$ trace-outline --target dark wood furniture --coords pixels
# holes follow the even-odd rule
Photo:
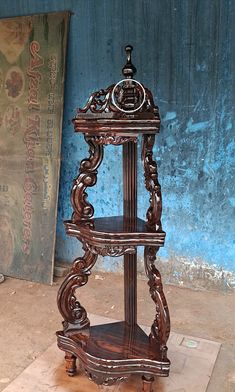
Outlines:
[[[78,358],[87,375],[98,384],[110,385],[120,380],[124,380],[131,374],[137,373],[143,376],[143,392],[151,392],[154,376],[168,376],[170,365],[167,355],[167,342],[170,331],[170,319],[166,300],[163,291],[160,273],[155,266],[156,252],[164,245],[165,233],[162,229],[161,220],[162,205],[161,190],[158,180],[157,165],[153,158],[153,149],[155,134],[159,132],[160,124],[158,109],[154,104],[152,95],[149,90],[132,78],[136,70],[131,61],[132,46],[126,46],[127,62],[123,69],[124,80],[106,89],[93,93],[83,109],[79,109],[74,122],[75,131],[83,133],[89,147],[90,157],[81,161],[79,173],[73,184],[71,195],[73,210],[72,219],[65,222],[66,232],[83,243],[84,255],[75,260],[69,273],[60,288],[58,295],[58,307],[64,319],[62,331],[57,332],[59,348],[65,351],[67,374],[73,376],[76,372],[76,359]],[[125,321],[91,327],[86,311],[76,298],[76,289],[86,284],[92,269],[99,255],[106,256],[117,256],[124,255],[124,275]],[[123,216],[94,218],[94,209],[87,199],[86,189],[95,185],[97,180],[97,171],[102,161],[104,145],[123,145],[123,163],[124,191]],[[156,313],[149,337],[137,324],[137,246],[144,246],[144,263],[151,295],[156,307]],[[150,205],[148,209],[145,222],[137,217],[137,136],[142,134],[142,156],[145,178],[145,186],[150,195]]]

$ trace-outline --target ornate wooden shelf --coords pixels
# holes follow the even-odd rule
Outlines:
[[[161,187],[158,180],[157,164],[153,158],[153,149],[155,137],[161,127],[158,109],[155,105],[150,91],[132,77],[136,70],[131,61],[132,46],[125,49],[127,53],[127,62],[123,69],[124,79],[116,84],[92,94],[84,108],[78,110],[74,123],[75,132],[83,133],[85,140],[89,146],[89,157],[82,160],[77,177],[74,179],[71,194],[71,202],[73,209],[72,218],[64,222],[67,234],[75,237],[82,242],[84,254],[75,259],[70,271],[58,291],[58,307],[63,319],[63,331],[57,332],[59,348],[65,351],[67,373],[72,376],[76,371],[76,359],[79,359],[88,376],[98,384],[111,384],[125,379],[132,373],[142,374],[143,384],[142,392],[152,392],[153,376],[168,376],[170,365],[167,355],[167,342],[170,332],[170,318],[167,303],[164,295],[160,272],[155,266],[156,254],[164,244],[165,236],[161,223],[162,204]],[[101,326],[91,326],[85,309],[76,298],[76,290],[86,284],[92,269],[99,255],[106,256],[117,256],[124,255],[124,293],[125,321]],[[110,144],[123,146],[123,217],[94,218],[94,208],[88,200],[86,190],[96,184],[99,167],[102,161],[104,146]],[[142,331],[137,322],[137,246],[144,246],[144,264],[151,296],[155,304],[156,312],[149,337]],[[137,137],[142,135],[142,159],[144,168],[145,186],[150,196],[150,204],[146,214],[146,222],[137,217]]]
[[[147,373],[153,376],[168,376],[170,364],[169,360],[162,357],[158,342],[151,342],[143,330],[137,325],[131,326],[124,322],[115,322],[115,323],[93,326],[88,329],[80,331],[68,331],[66,334],[62,331],[57,333],[59,340],[62,344],[62,350],[66,347],[67,351],[71,351],[79,357],[90,378],[100,384],[112,384],[115,380],[120,379],[124,380],[130,375],[135,373],[142,374]],[[100,377],[101,371],[103,375]]]
[[[106,255],[119,256],[125,253],[135,253],[135,246],[143,246],[150,245],[159,247],[164,246],[165,232],[161,231],[154,231],[147,227],[146,222],[138,218],[132,219],[127,219],[122,216],[116,216],[118,217],[97,218],[87,221],[73,222],[72,220],[64,222],[67,234],[75,237],[86,244],[89,249],[102,255]]]
[[[78,118],[74,120],[75,131],[79,132],[79,129],[83,129],[84,133],[89,134],[94,134],[94,130],[97,134],[97,125],[99,129],[98,135],[110,135],[127,136],[129,137],[138,135],[140,128],[142,134],[156,134],[156,132],[159,132],[160,126],[160,119],[146,118],[145,120],[136,118],[125,120],[127,119],[104,118],[100,118],[96,119],[87,117],[82,119]]]

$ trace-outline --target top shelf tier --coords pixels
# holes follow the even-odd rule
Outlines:
[[[111,119],[103,118],[96,118],[87,116],[87,118],[76,118],[73,120],[75,132],[79,132],[84,133],[91,135],[97,134],[102,135],[108,133],[123,136],[135,136],[140,133],[145,134],[154,134],[159,132],[160,126],[160,120],[144,120],[132,119],[125,120],[110,118]]]
[[[130,45],[126,47],[127,61],[122,70],[124,78],[115,84],[113,84],[106,88],[96,91],[91,94],[83,108],[78,109],[76,118],[73,120],[75,131],[90,134],[90,135],[107,133],[123,135],[131,135],[140,133],[149,134],[154,134],[159,132],[160,126],[159,108],[155,105],[151,91],[133,77],[136,72],[136,69],[131,60],[131,53],[133,48]]]
[[[121,119],[96,117],[89,115],[78,118],[78,117],[73,120],[75,132],[85,133],[92,135],[96,134],[99,135],[108,134],[106,133],[113,134],[123,136],[135,136],[139,134],[154,134],[159,133],[160,127],[160,119],[148,119],[144,120],[138,119]]]

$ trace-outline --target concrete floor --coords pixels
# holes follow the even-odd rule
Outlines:
[[[0,339],[0,391],[4,389],[16,376],[55,341],[55,331],[61,327],[61,318],[56,306],[56,295],[60,282],[55,283],[52,287],[14,279],[8,279],[0,285],[0,328],[1,332]],[[235,314],[234,309],[235,293],[203,292],[165,285],[165,291],[171,314],[172,329],[176,332],[218,341],[222,343],[222,345],[207,392],[235,392]],[[123,318],[123,277],[116,274],[102,274],[103,280],[97,279],[96,275],[91,276],[87,285],[79,290],[79,299],[89,312],[117,319]],[[138,323],[150,326],[154,315],[154,305],[148,294],[148,287],[145,280],[138,280]]]

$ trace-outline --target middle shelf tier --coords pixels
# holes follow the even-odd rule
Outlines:
[[[68,220],[64,222],[67,234],[75,237],[84,243],[94,247],[129,247],[129,251],[124,253],[135,253],[134,247],[139,246],[155,246],[160,247],[164,246],[165,235],[166,235],[164,231],[154,231],[154,229],[148,227],[147,223],[143,220],[139,218],[131,219],[120,216],[116,216],[112,217],[104,217],[83,221],[76,221]]]

